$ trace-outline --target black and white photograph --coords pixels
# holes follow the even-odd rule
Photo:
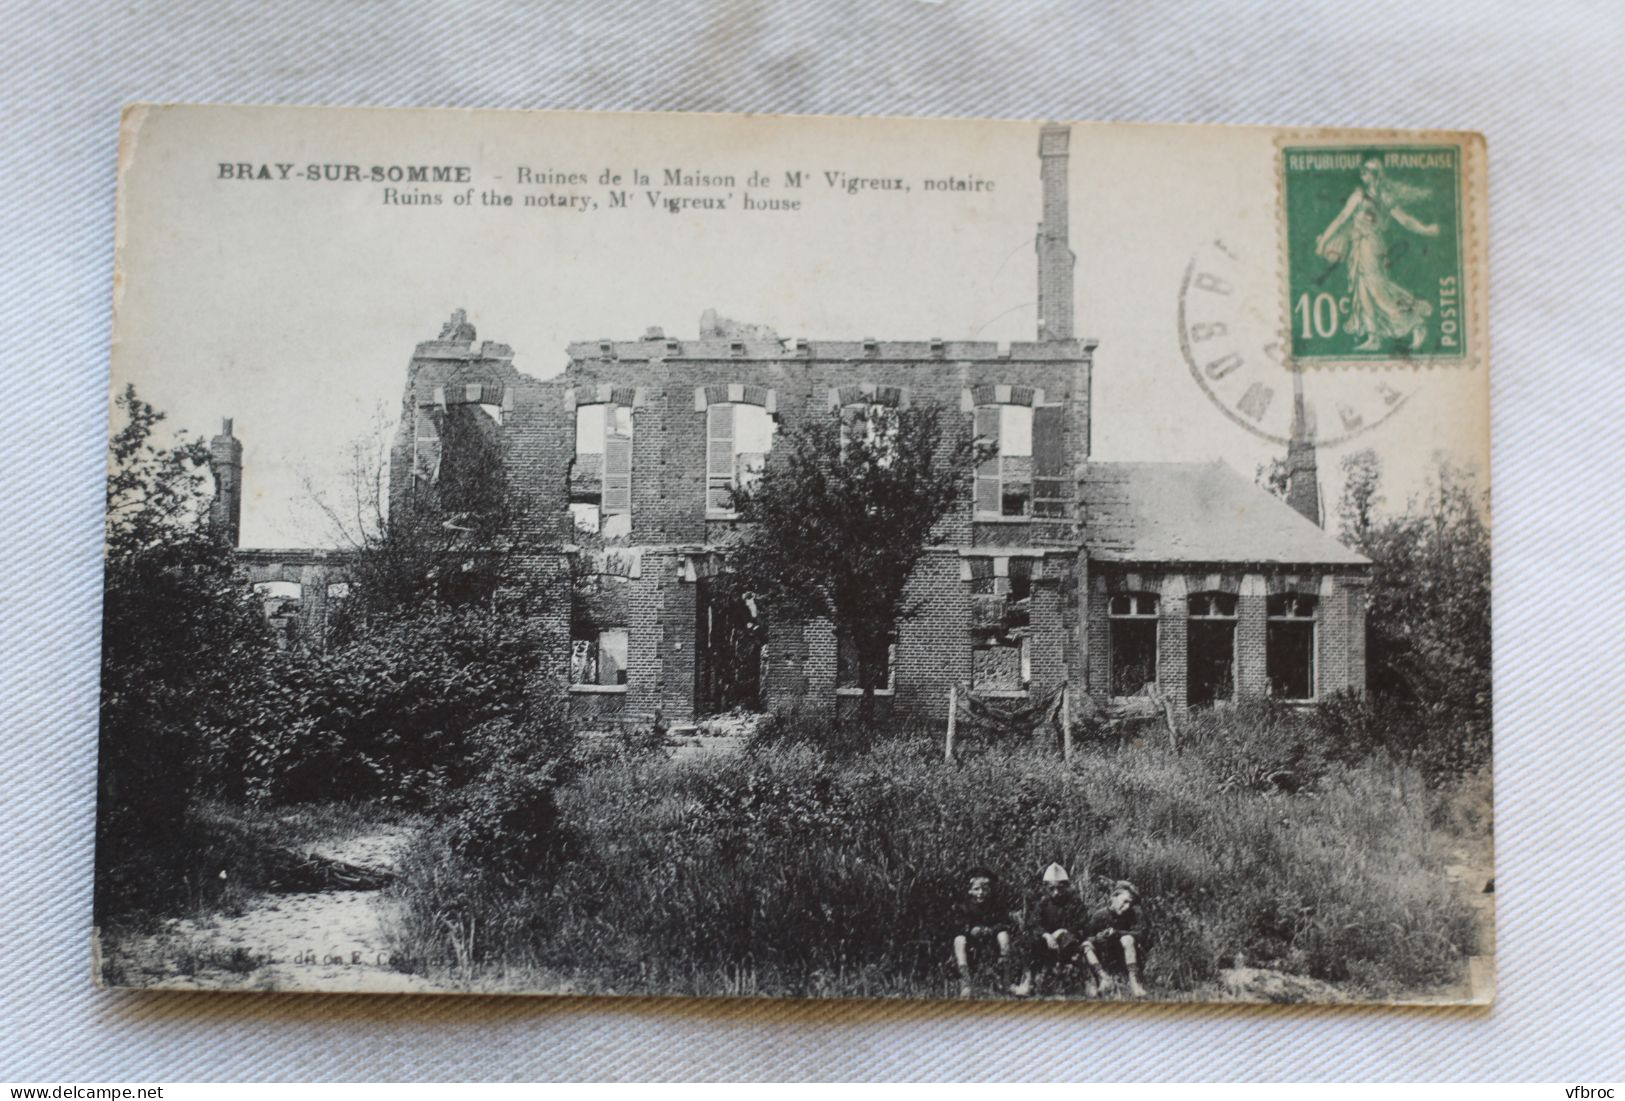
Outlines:
[[[109,417],[92,956],[99,986],[198,990],[1030,1001],[1490,1004],[1495,992],[1486,147],[1477,133],[694,114],[135,106],[122,119]]]

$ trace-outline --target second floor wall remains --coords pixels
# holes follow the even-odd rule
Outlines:
[[[453,321],[445,335],[467,337],[423,342],[414,353],[392,460],[392,506],[437,481],[456,462],[451,446],[460,433],[497,431],[512,491],[527,494],[541,535],[562,545],[586,535],[623,545],[700,545],[719,540],[735,522],[728,490],[757,477],[782,457],[781,441],[811,418],[836,417],[867,405],[935,405],[944,411],[947,427],[996,443],[996,456],[978,466],[962,507],[942,522],[932,542],[953,546],[1075,543],[1074,489],[1079,465],[1088,457],[1092,342],[1065,339],[1001,346],[991,342],[799,341],[759,335],[678,341],[654,332],[640,340],[572,343],[568,368],[556,379],[538,381],[513,369],[511,348],[458,332]]]

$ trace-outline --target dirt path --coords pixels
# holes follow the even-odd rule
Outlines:
[[[390,903],[378,890],[332,890],[319,892],[259,895],[238,914],[218,914],[200,919],[170,919],[158,933],[128,938],[116,949],[125,984],[170,989],[229,989],[372,992],[428,990],[437,989],[421,977],[399,973],[390,966],[381,926]],[[315,842],[302,849],[309,856],[382,872],[391,872],[414,831],[398,826],[337,841]]]

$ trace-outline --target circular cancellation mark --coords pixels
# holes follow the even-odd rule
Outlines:
[[[1290,441],[1294,405],[1294,369],[1281,340],[1276,299],[1279,289],[1273,277],[1261,284],[1257,272],[1242,262],[1238,248],[1228,241],[1217,237],[1201,246],[1191,257],[1179,289],[1178,326],[1181,351],[1193,378],[1216,407],[1235,423],[1264,439],[1283,445]],[[1307,432],[1319,445],[1332,446],[1348,441],[1390,419],[1413,394],[1417,383],[1412,372],[1338,366],[1299,371],[1295,378],[1302,384]]]

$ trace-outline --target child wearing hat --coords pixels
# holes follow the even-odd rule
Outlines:
[[[1011,993],[1023,998],[1033,992],[1035,974],[1041,978],[1071,966],[1080,953],[1082,931],[1089,918],[1074,890],[1066,868],[1058,863],[1051,863],[1043,873],[1044,896],[1035,908],[1031,935],[1027,944],[1028,966],[1020,981],[1011,987]]]
[[[953,953],[960,977],[960,997],[970,997],[973,991],[972,980],[973,965],[979,963],[996,950],[998,962],[1002,970],[1011,952],[1011,916],[1006,912],[1001,912],[997,892],[997,876],[986,867],[975,867],[968,871],[966,896],[955,909],[956,932],[953,941]]]
[[[1101,991],[1111,991],[1119,981],[1126,982],[1130,994],[1136,998],[1147,994],[1143,982],[1143,964],[1150,947],[1150,935],[1139,906],[1140,894],[1131,882],[1120,880],[1113,884],[1106,907],[1091,914],[1081,930],[1082,952]]]

